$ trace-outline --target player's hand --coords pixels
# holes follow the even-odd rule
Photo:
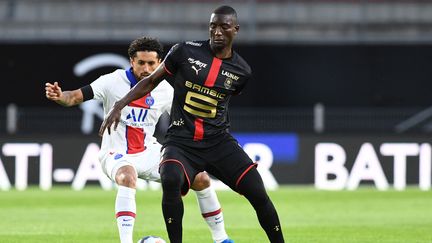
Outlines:
[[[58,82],[54,82],[54,84],[48,83],[45,84],[45,92],[46,98],[53,101],[57,101],[61,99],[62,93],[61,87],[58,84]]]
[[[113,107],[108,114],[108,115],[104,120],[99,130],[99,136],[103,136],[103,134],[106,129],[108,130],[108,134],[111,134],[111,127],[114,123],[114,132],[117,128],[118,124],[120,121],[121,113],[121,109],[119,109],[115,104]]]

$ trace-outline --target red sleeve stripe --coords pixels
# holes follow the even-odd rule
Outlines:
[[[255,163],[251,165],[240,175],[240,176],[237,180],[235,185],[237,189],[238,185],[247,172],[249,172],[253,167],[257,167],[258,165],[259,164]]]
[[[209,73],[205,82],[204,85],[208,87],[213,87],[216,81],[217,77],[219,73],[222,62],[222,60],[215,57],[214,57],[211,65]]]
[[[217,210],[212,212],[207,213],[203,213],[202,216],[205,218],[215,216],[221,213],[222,209],[221,208]]]
[[[136,217],[136,214],[132,212],[128,211],[121,211],[117,213],[116,214],[116,218],[123,216],[130,216],[134,218]]]
[[[195,125],[194,141],[199,141],[203,139],[204,133],[203,123],[203,119],[199,118],[196,118],[194,123]]]

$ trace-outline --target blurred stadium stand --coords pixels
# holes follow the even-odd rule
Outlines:
[[[207,1],[175,0],[145,0],[141,1],[133,0],[116,1],[106,0],[0,0],[0,41],[101,41],[128,41],[136,37],[138,33],[145,35],[158,36],[163,42],[176,42],[187,39],[201,39],[207,37],[202,30],[206,28],[210,11],[222,3],[228,3],[238,10],[243,33],[238,40],[244,43],[267,42],[388,42],[422,42],[432,40],[432,2],[427,0],[261,0]]]
[[[258,43],[281,45],[296,43],[311,45],[318,44],[324,45],[337,43],[361,45],[369,43],[400,44],[422,44],[432,42],[432,1],[422,0],[243,0],[230,1],[154,0],[133,1],[83,0],[0,0],[0,44],[17,43],[81,43],[97,42],[126,43],[140,35],[156,36],[165,43],[172,43],[185,40],[207,38],[206,28],[210,11],[222,3],[230,4],[239,11],[242,33],[238,37],[239,43],[251,45]],[[231,107],[231,118],[234,131],[299,132],[382,132],[386,133],[403,132],[423,132],[429,129],[426,118],[417,116],[428,109],[425,105],[401,107],[326,107],[321,113],[310,106],[304,107],[279,107],[275,108]],[[39,132],[79,132],[82,114],[79,108],[45,107],[17,107],[16,119],[16,130],[8,131],[8,116],[6,110],[7,103],[0,106],[0,134],[29,134]],[[401,128],[401,124],[413,118],[412,122]]]

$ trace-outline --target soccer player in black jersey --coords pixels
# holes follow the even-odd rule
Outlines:
[[[182,220],[184,209],[181,195],[185,195],[189,189],[191,182],[199,172],[206,171],[223,182],[235,191],[245,196],[254,208],[260,224],[265,231],[270,242],[285,242],[276,210],[267,194],[256,166],[235,140],[228,132],[229,125],[228,106],[231,96],[240,93],[245,85],[251,78],[251,69],[244,59],[235,52],[232,48],[233,41],[239,29],[236,11],[228,6],[221,6],[212,13],[209,26],[210,41],[191,41],[178,44],[172,47],[162,64],[149,76],[143,79],[125,96],[116,103],[102,124],[100,134],[107,128],[109,133],[112,125],[116,128],[119,122],[121,109],[129,103],[147,94],[166,77],[174,88],[174,95],[171,114],[171,122],[163,148],[160,169],[163,190],[162,207],[166,226],[171,243],[182,243]]]

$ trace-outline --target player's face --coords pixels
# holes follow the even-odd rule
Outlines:
[[[210,45],[217,49],[221,49],[232,45],[233,40],[239,29],[235,16],[231,15],[217,14],[212,14],[210,20],[209,28],[210,40]]]
[[[133,71],[134,74],[137,79],[140,80],[145,77],[148,76],[157,68],[161,61],[158,57],[158,56],[157,52],[153,51],[138,51],[134,57],[130,59],[130,63],[132,67]]]

